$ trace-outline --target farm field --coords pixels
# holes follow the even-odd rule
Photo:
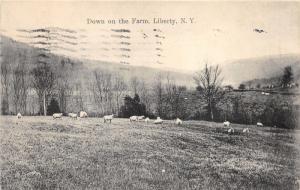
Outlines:
[[[34,117],[26,116],[19,120],[14,116],[1,116],[0,123],[1,145],[1,189],[159,189],[163,190],[172,189],[287,189],[299,189],[300,172],[299,167],[300,131],[258,127],[234,124],[235,134],[229,135],[226,127],[219,123],[200,121],[186,121],[180,126],[175,125],[173,121],[167,121],[161,125],[154,125],[153,123],[135,122],[130,123],[128,119],[114,119],[111,124],[103,123],[103,118],[85,118],[76,120],[65,117],[55,120],[51,117],[36,116]],[[250,134],[242,134],[242,128],[249,127]]]

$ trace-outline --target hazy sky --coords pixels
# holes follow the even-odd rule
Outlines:
[[[115,2],[111,3],[99,2],[49,2],[45,3],[35,2],[1,2],[1,30],[4,34],[18,39],[16,29],[31,29],[41,27],[59,27],[77,30],[84,29],[80,34],[84,34],[88,43],[77,48],[76,56],[87,55],[88,58],[112,61],[117,61],[116,55],[120,40],[105,36],[111,34],[111,29],[127,29],[131,30],[129,61],[132,65],[143,65],[157,67],[163,67],[193,71],[202,67],[204,60],[214,63],[225,64],[228,60],[278,54],[300,53],[300,2],[293,2],[255,2],[251,3],[243,2],[230,3],[226,2],[155,2]],[[188,18],[194,18],[194,23],[173,25],[167,24],[111,24],[87,24],[87,18],[96,19],[115,19],[124,18],[130,21],[132,18],[147,19],[152,22],[154,18],[173,19]],[[160,40],[162,45],[157,46],[158,39],[154,37],[153,29],[160,29],[165,39]],[[157,56],[156,47],[162,48],[161,57]],[[258,33],[252,30],[256,28],[267,32]],[[83,54],[80,49],[86,49]],[[145,32],[147,37],[143,36]]]

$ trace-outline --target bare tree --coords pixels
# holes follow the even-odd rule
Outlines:
[[[253,84],[253,81],[248,81],[248,89],[251,89]]]
[[[83,93],[83,89],[81,83],[81,81],[79,81],[74,84],[73,93],[73,97],[74,105],[72,106],[72,110],[77,110],[77,112],[80,111],[84,110],[84,106]]]
[[[103,78],[102,73],[95,71],[93,72],[94,78],[94,79],[91,86],[92,87],[92,91],[95,103],[96,103],[101,110],[101,114],[102,113],[104,112],[104,108],[103,104],[104,100],[103,83]]]
[[[155,99],[156,109],[157,114],[160,116],[163,114],[163,94],[164,90],[163,87],[163,83],[162,79],[163,79],[161,74],[158,74],[155,79],[154,85],[153,86],[153,90]]]
[[[105,104],[104,103],[105,107],[105,114],[109,112],[114,112],[112,104],[113,95],[112,92],[112,75],[109,73],[104,73],[103,78],[104,79],[103,82],[103,87],[105,88],[103,88]]]
[[[8,61],[4,60],[2,61],[1,59],[1,88],[2,86],[1,93],[1,110],[2,114],[8,114],[9,110],[9,90],[10,84],[9,86],[10,74],[10,69],[11,71],[10,63]]]
[[[180,117],[184,117],[185,107],[183,104],[184,102],[184,97],[182,97],[182,96],[185,90],[186,92],[186,87],[176,85],[176,83],[168,74],[166,78],[165,89],[166,90],[165,97],[165,102],[168,108],[167,111],[168,117],[173,118]]]
[[[58,64],[57,71],[56,70],[57,78],[56,83],[58,95],[59,105],[62,112],[66,112],[67,106],[67,99],[71,93],[72,91],[72,87],[70,83],[70,81],[72,77],[72,65],[69,59],[65,60],[61,60],[60,64]]]
[[[185,117],[186,107],[184,101],[186,98],[187,97],[183,97],[185,90],[186,92],[186,87],[184,86],[180,86],[174,85],[172,88],[172,108],[174,116],[175,117]]]
[[[116,74],[114,77],[114,87],[113,87],[116,100],[116,105],[118,114],[120,111],[120,102],[122,97],[124,93],[127,88],[127,86],[125,82],[124,81],[123,77],[119,76],[121,75]]]
[[[164,86],[165,86],[166,93],[165,97],[165,101],[166,105],[168,108],[168,113],[164,113],[169,115],[167,116],[171,118],[174,117],[173,114],[173,98],[174,100],[173,92],[173,88],[176,87],[175,84],[174,80],[170,78],[169,73],[166,77],[166,82]]]
[[[12,66],[12,76],[11,80],[12,90],[12,97],[15,110],[15,113],[21,112],[26,113],[27,97],[29,86],[29,85],[28,81],[29,77],[28,73],[29,67],[26,55],[26,52],[19,52],[16,57],[14,66]]]
[[[151,103],[151,96],[149,88],[148,88],[146,83],[145,80],[141,80],[139,86],[139,90],[141,102],[142,103],[146,106],[146,110],[149,114],[150,111]]]
[[[140,84],[140,80],[135,76],[133,76],[130,80],[130,84],[132,92],[133,92],[133,95],[138,94],[139,94],[139,93],[138,89]]]
[[[110,73],[106,73],[101,71],[96,71],[96,70],[93,72],[94,78],[92,86],[92,94],[93,92],[95,102],[97,103],[101,110],[102,114],[106,114],[105,113],[114,111],[112,107],[112,97],[113,99],[112,92],[112,76]]]
[[[222,96],[221,89],[220,87],[223,79],[221,77],[221,70],[219,66],[209,66],[207,63],[202,71],[196,73],[194,77],[195,82],[198,90],[204,98],[205,99],[209,109],[210,117],[211,120],[214,120],[214,113],[213,115],[215,104],[219,101]]]
[[[18,113],[20,110],[19,106],[21,101],[21,97],[23,93],[22,92],[22,86],[24,86],[24,83],[25,81],[21,79],[24,79],[25,72],[24,71],[24,64],[22,67],[22,64],[18,64],[16,68],[15,68],[13,72],[12,83],[13,91],[12,96],[13,94],[13,100],[15,109],[15,113]]]
[[[21,109],[24,114],[27,113],[28,96],[29,91],[30,87],[30,82],[29,82],[31,79],[29,73],[29,71],[25,69],[24,74],[23,76],[22,74],[21,81],[22,85],[21,90],[21,94],[20,105]]]

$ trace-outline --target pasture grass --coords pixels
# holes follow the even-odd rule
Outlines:
[[[11,116],[2,116],[0,121],[1,143],[1,189],[141,189],[179,189],[299,189],[297,179],[300,179],[299,164],[299,131],[285,130],[233,124],[236,133],[229,135],[226,128],[219,123],[200,121],[187,121],[181,126],[174,125],[174,121],[168,121],[161,125],[147,124],[143,122],[131,122],[127,119],[114,119],[111,124],[104,123],[102,118],[85,118],[76,120],[69,118],[55,119],[41,116],[16,118]],[[250,134],[242,134],[243,127],[250,127]]]

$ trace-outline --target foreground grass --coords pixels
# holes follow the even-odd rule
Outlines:
[[[251,127],[248,135],[240,133],[244,125],[233,125],[237,132],[233,135],[227,135],[225,126],[215,123],[190,121],[181,126],[177,126],[170,122],[160,125],[140,123],[132,123],[124,119],[114,119],[112,124],[104,124],[101,118],[89,118],[74,120],[67,118],[54,120],[50,117],[24,117],[20,120],[10,116],[2,117],[0,122],[1,144],[1,188],[6,189],[163,189],[298,189],[297,180],[300,176],[298,163],[299,159],[299,141],[295,140],[299,137],[299,132],[275,129]]]

